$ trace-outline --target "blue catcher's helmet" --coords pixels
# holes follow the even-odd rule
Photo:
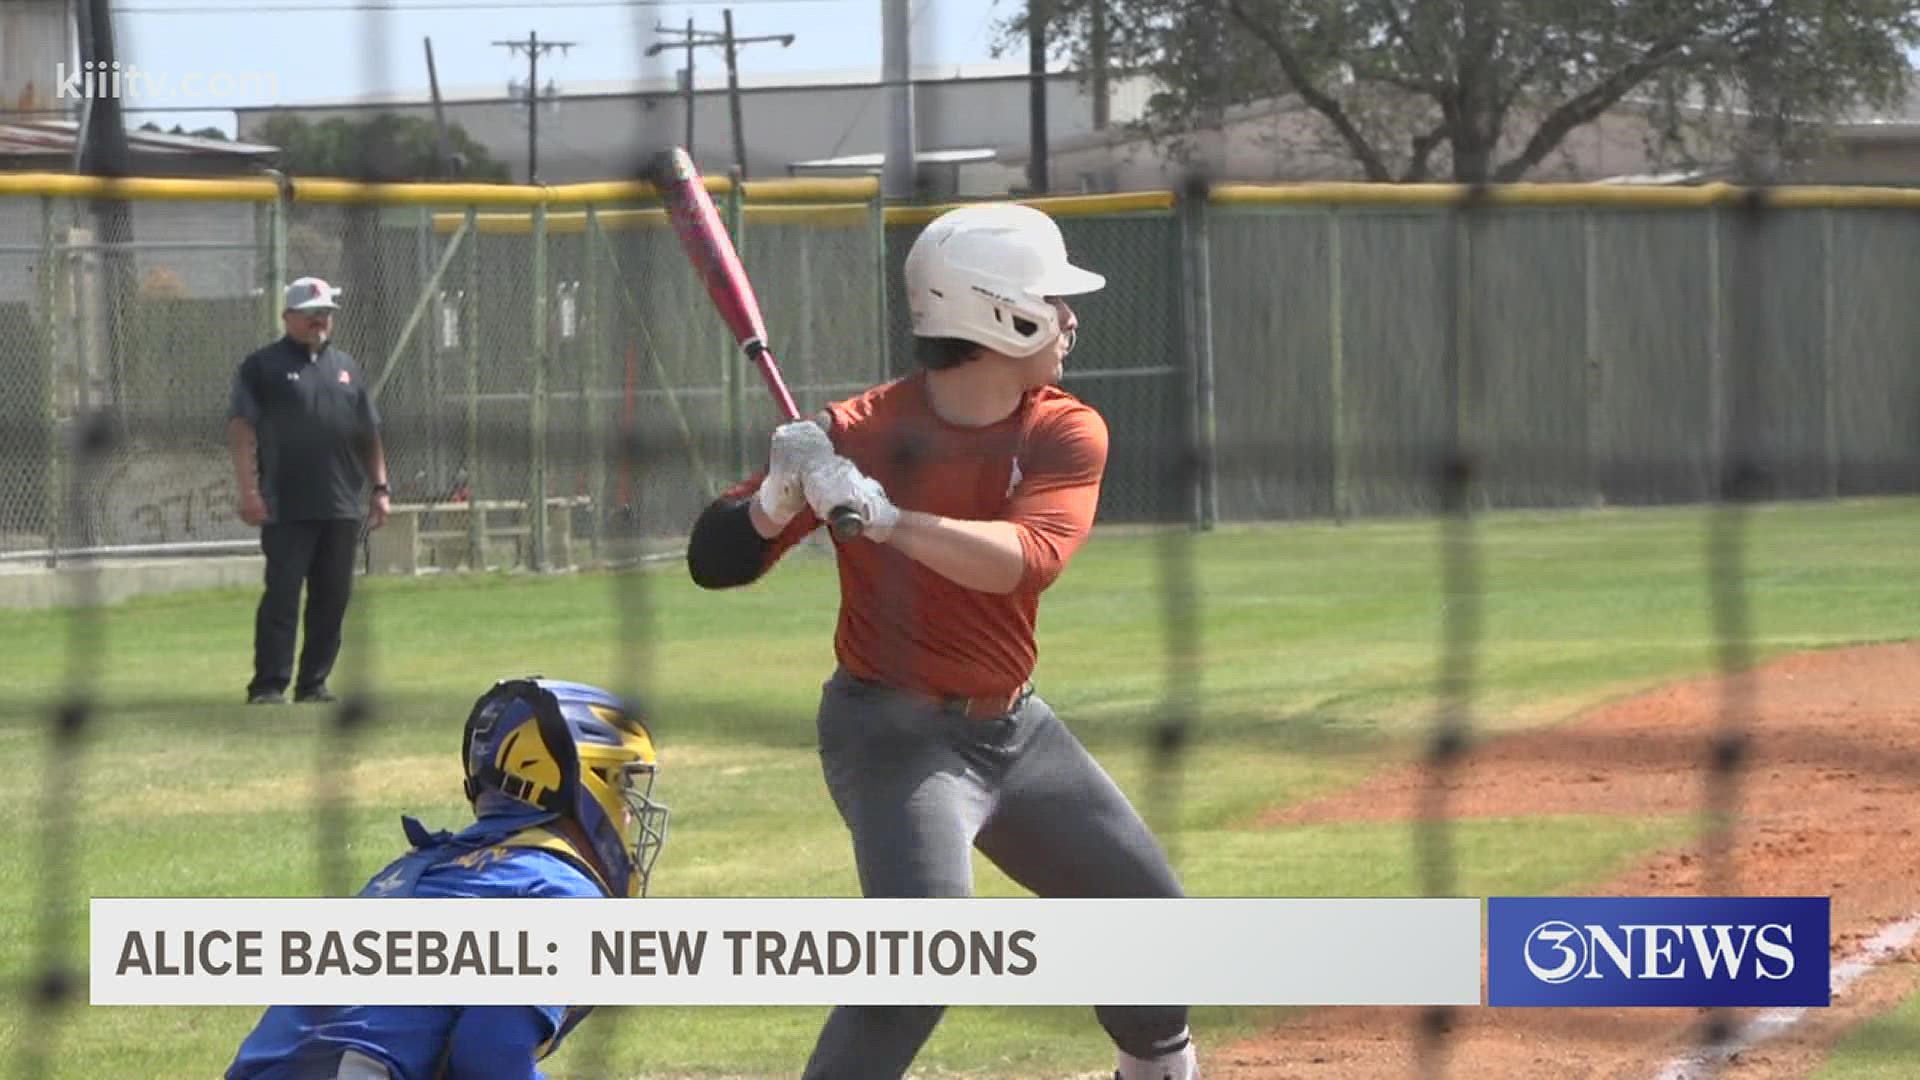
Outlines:
[[[466,794],[477,816],[525,813],[531,807],[575,822],[585,832],[613,895],[645,896],[653,864],[665,841],[668,809],[651,798],[658,760],[650,731],[636,706],[592,685],[532,677],[499,681],[477,701],[467,720],[463,740]]]

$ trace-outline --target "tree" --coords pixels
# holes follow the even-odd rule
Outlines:
[[[438,158],[434,124],[427,119],[382,112],[361,122],[333,116],[314,124],[294,113],[275,113],[249,134],[250,139],[280,148],[278,168],[289,175],[390,181],[433,180],[508,181],[508,166],[495,160],[485,146],[472,139],[459,124],[449,125],[447,135],[450,160],[443,170]]]
[[[139,130],[151,132],[179,135],[184,135],[220,141],[229,141],[224,131],[219,128],[210,126],[188,131],[180,124],[176,124],[169,130],[162,129],[157,123],[148,122],[141,125]]]
[[[1819,125],[1857,107],[1884,107],[1903,99],[1910,70],[1906,51],[1920,41],[1920,0],[1048,0],[1055,47],[1082,62],[1095,53],[1095,11],[1104,16],[1108,62],[1152,77],[1158,89],[1136,127],[1158,137],[1215,126],[1230,107],[1291,97],[1317,117],[1330,142],[1371,181],[1422,181],[1449,169],[1457,182],[1521,180],[1578,129],[1635,97],[1668,147],[1692,153],[1723,134],[1742,163],[1778,162],[1802,150]],[[1002,21],[1002,42],[1025,41],[1025,15]]]

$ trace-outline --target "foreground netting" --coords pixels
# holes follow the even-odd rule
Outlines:
[[[1195,535],[1225,523],[1437,517],[1440,578],[1423,796],[1408,848],[1423,893],[1445,897],[1460,889],[1449,782],[1473,760],[1484,565],[1475,516],[1496,509],[1712,504],[1703,550],[1725,702],[1701,775],[1702,892],[1744,889],[1735,845],[1754,709],[1746,537],[1751,507],[1789,498],[1912,494],[1920,445],[1910,402],[1920,399],[1920,311],[1904,294],[1920,265],[1920,199],[1907,192],[1826,189],[1194,185],[1175,191],[1041,200],[1111,287],[1083,306],[1088,326],[1066,386],[1102,410],[1116,434],[1102,521],[1159,529],[1152,600],[1163,617],[1163,689],[1140,753],[1155,762],[1140,805],[1179,863],[1188,753],[1211,738],[1204,684],[1208,599],[1198,581]],[[626,691],[644,699],[653,683],[648,567],[675,554],[691,518],[717,489],[755,467],[775,412],[680,260],[652,191],[636,180],[571,186],[381,185],[356,180],[97,182],[68,176],[0,177],[0,241],[36,256],[0,302],[4,352],[0,556],[57,571],[69,628],[59,697],[39,704],[42,775],[29,970],[8,1064],[27,1077],[58,1074],[62,1033],[85,1007],[81,959],[67,948],[91,893],[77,857],[92,837],[63,779],[86,769],[139,767],[100,753],[101,687],[117,657],[99,577],[119,557],[253,551],[252,531],[237,524],[220,428],[226,379],[245,350],[275,331],[274,296],[290,275],[316,272],[348,283],[356,351],[378,384],[397,499],[432,538],[420,558],[454,572],[493,565],[604,571]],[[874,181],[746,182],[710,180],[765,304],[794,393],[808,409],[907,370],[906,322],[892,291],[906,246],[937,206],[886,202]],[[318,732],[311,766],[287,765],[286,798],[311,801],[311,893],[342,896],[358,888],[346,850],[358,756],[405,674],[382,667],[369,594],[353,606],[340,702]],[[102,250],[86,233],[96,205],[129,202],[144,247]],[[524,535],[496,536],[482,514],[436,522],[458,499],[532,506]],[[1411,1031],[1422,1075],[1445,1075],[1452,1016],[1436,1010]],[[611,1024],[601,1021],[569,1051],[577,1072],[612,1075]],[[1726,1040],[1729,1018],[1709,1013],[1698,1037],[1703,1048]]]

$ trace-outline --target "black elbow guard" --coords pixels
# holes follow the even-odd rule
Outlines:
[[[695,522],[688,544],[687,559],[689,573],[695,583],[704,589],[723,589],[749,584],[760,578],[770,541],[760,536],[753,525],[747,500],[717,500],[709,505]]]

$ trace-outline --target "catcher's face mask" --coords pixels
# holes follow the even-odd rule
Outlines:
[[[574,822],[584,831],[614,896],[645,896],[653,864],[664,846],[669,809],[653,799],[658,759],[649,728],[633,709],[612,693],[588,685],[533,678],[500,683],[478,702],[469,718],[465,735],[466,792],[478,815],[538,808]]]

